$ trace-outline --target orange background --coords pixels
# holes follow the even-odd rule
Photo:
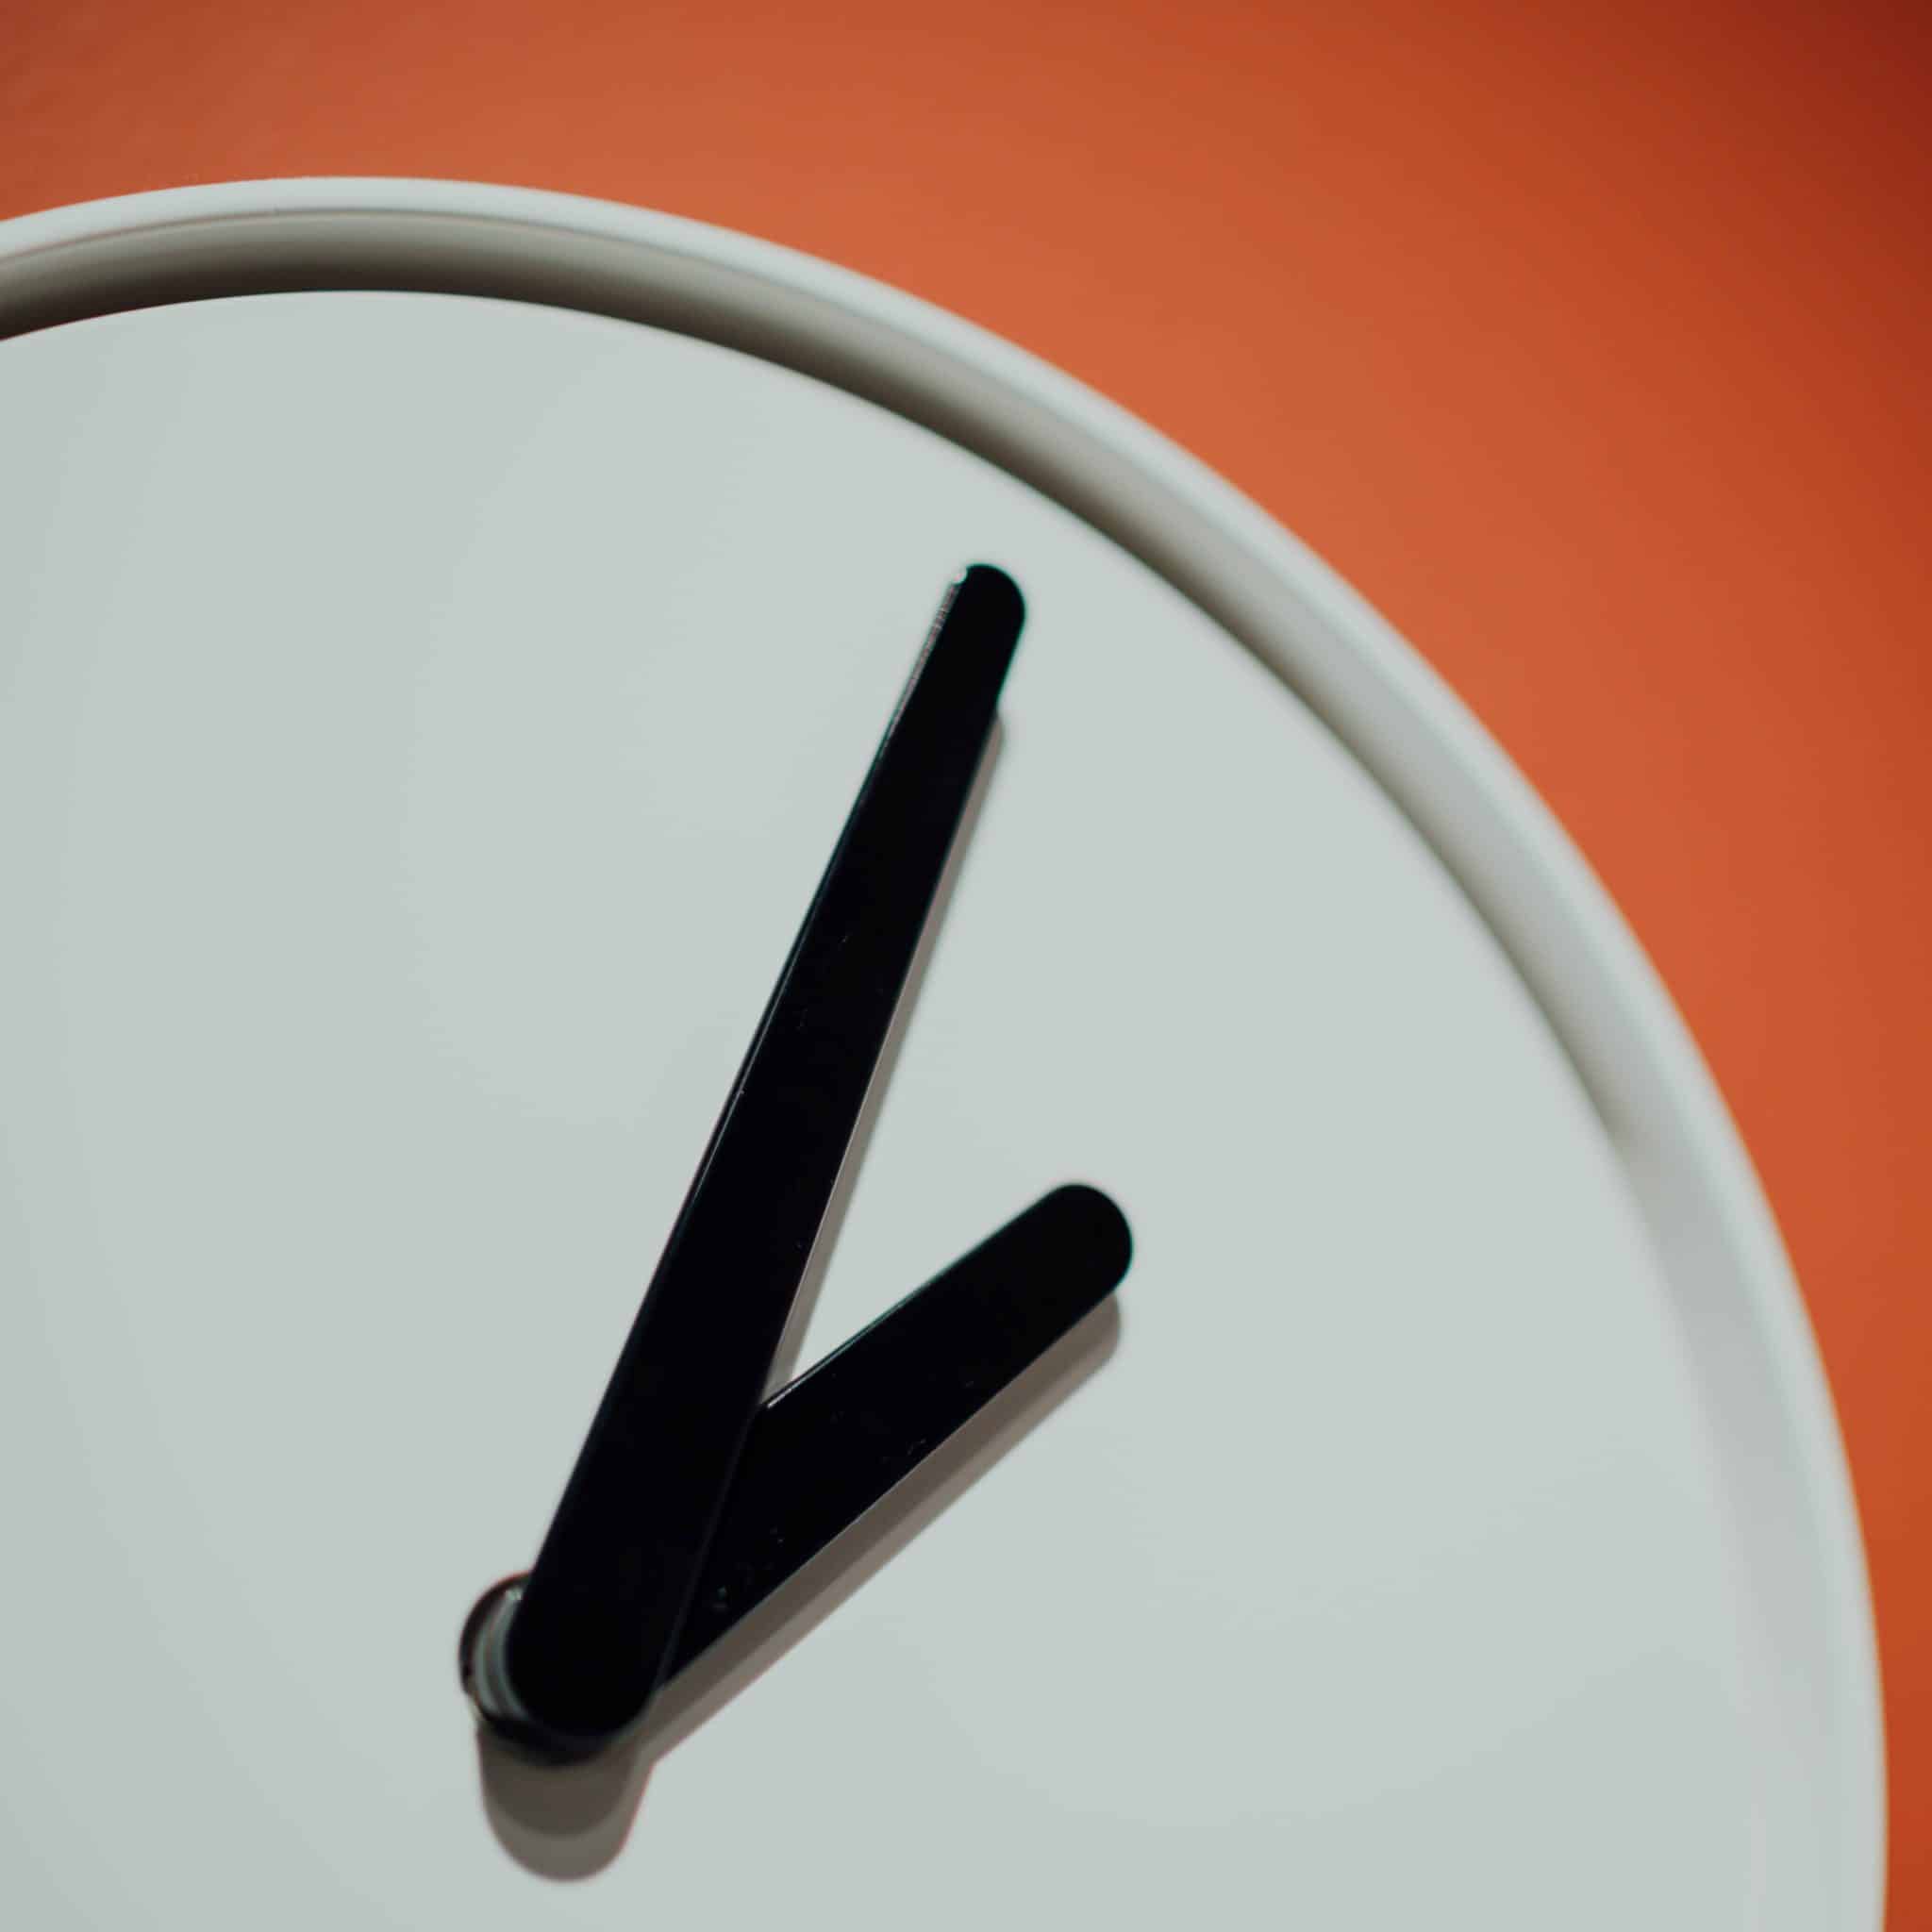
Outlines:
[[[1927,604],[1932,10],[1869,0],[1826,8],[1668,0],[1200,4],[796,5],[346,1],[278,8],[250,0],[16,0],[0,20],[0,215],[124,191],[236,176],[347,173],[477,176],[630,200],[771,237],[884,278],[985,324],[1097,386],[1208,460],[1334,561],[1449,676],[1568,823],[1662,967],[1739,1116],[1804,1280],[1849,1441],[1878,1603],[1892,1781],[1891,1924],[1932,1925],[1932,1559],[1917,1536],[1932,1492],[1932,766]]]

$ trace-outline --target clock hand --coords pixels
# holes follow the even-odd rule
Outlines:
[[[1117,1206],[1097,1189],[1070,1184],[1047,1195],[772,1397],[758,1412],[675,1654],[672,1674],[694,1659],[860,1517],[1112,1292],[1131,1258],[1131,1234]]]
[[[1129,1265],[1132,1239],[1118,1208],[1096,1189],[1070,1184],[1048,1194],[759,1407],[665,1675],[672,1679],[756,1609],[1006,1390],[1110,1294]],[[502,1648],[487,1639],[488,1621],[513,1616],[525,1583],[516,1577],[485,1595],[467,1624],[460,1648],[465,1688],[480,1713],[525,1746],[544,1749],[543,1734],[518,1726],[503,1685],[489,1674]]]
[[[1024,615],[1019,590],[1002,572],[976,564],[952,588],[879,747],[716,1125],[513,1615],[500,1633],[500,1674],[521,1717],[558,1755],[587,1755],[636,1723],[664,1674],[974,781]]]

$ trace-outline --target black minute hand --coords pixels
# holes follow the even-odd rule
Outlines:
[[[1019,590],[1002,572],[976,564],[952,589],[872,764],[695,1174],[502,1644],[502,1673],[522,1726],[565,1756],[591,1752],[639,1720],[668,1667],[984,751],[1024,614]]]

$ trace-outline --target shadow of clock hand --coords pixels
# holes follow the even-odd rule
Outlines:
[[[637,1738],[586,1764],[534,1766],[479,1727],[477,1744],[483,1806],[494,1836],[516,1861],[538,1875],[562,1880],[589,1877],[611,1863],[630,1835],[657,1762],[810,1633],[1113,1355],[1121,1319],[1110,1296],[926,1458],[897,1488],[668,1684]]]

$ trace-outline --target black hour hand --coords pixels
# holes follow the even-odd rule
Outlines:
[[[1049,1194],[764,1403],[756,1420],[673,1661],[674,1672],[691,1662],[871,1508],[1106,1299],[1124,1274],[1132,1253],[1127,1223],[1109,1198],[1091,1187],[1069,1185]]]
[[[1112,1293],[1131,1260],[1131,1235],[1119,1208],[1097,1189],[1071,1184],[1051,1192],[761,1405],[754,1419],[720,1523],[673,1654],[669,1675],[680,1673],[747,1617],[1012,1385]],[[500,1650],[473,1626],[461,1646],[469,1695],[513,1740],[541,1753],[554,1748],[541,1734],[504,1721],[506,1687],[478,1679]],[[472,1623],[513,1615],[523,1584],[514,1578],[482,1600]]]

